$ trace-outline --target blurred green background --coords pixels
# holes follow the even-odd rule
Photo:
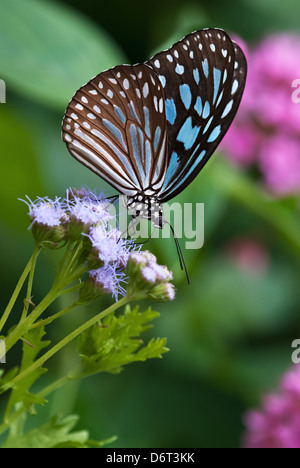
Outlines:
[[[273,387],[280,374],[291,364],[291,342],[300,337],[299,296],[300,229],[298,200],[291,198],[269,202],[257,184],[255,175],[239,172],[228,164],[222,155],[218,153],[176,202],[205,202],[205,245],[201,250],[184,252],[191,278],[191,286],[187,286],[184,275],[179,271],[173,240],[153,240],[147,247],[158,256],[159,262],[174,270],[177,298],[174,303],[152,305],[162,313],[152,333],[167,337],[170,351],[162,360],[131,365],[119,376],[97,375],[77,384],[71,384],[52,397],[49,405],[40,411],[33,424],[57,412],[64,414],[77,413],[81,418],[78,428],[88,429],[92,439],[102,439],[115,434],[119,437],[113,447],[239,447],[243,429],[242,418],[244,410],[258,403],[261,393]],[[185,1],[170,0],[132,1],[63,0],[0,0],[0,76],[7,84],[7,103],[0,105],[1,168],[0,201],[1,304],[4,308],[33,247],[26,208],[17,198],[63,195],[66,188],[87,185],[91,188],[105,188],[107,194],[114,194],[111,188],[72,158],[61,141],[61,123],[65,108],[76,90],[96,74],[117,64],[142,62],[191,31],[205,27],[220,27],[252,44],[271,32],[290,31],[299,32],[300,3],[294,0]],[[41,259],[34,291],[36,302],[47,290],[53,277],[56,258],[54,254]],[[51,332],[53,342],[97,310],[97,304],[94,311],[81,309],[61,320]],[[51,362],[47,379],[64,373],[74,358],[74,350],[72,346]],[[249,243],[255,254],[247,268],[243,268],[236,254],[237,247]],[[7,366],[11,366],[19,359],[17,351],[9,357]]]

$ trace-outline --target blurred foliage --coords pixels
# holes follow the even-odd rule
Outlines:
[[[161,316],[156,325],[157,336],[167,336],[170,352],[160,361],[133,365],[119,376],[97,375],[86,379],[80,389],[71,383],[55,396],[52,405],[39,411],[32,425],[42,424],[46,415],[77,413],[81,415],[79,430],[88,428],[93,439],[99,439],[115,433],[119,438],[112,446],[138,447],[239,447],[242,425],[242,414],[246,407],[256,403],[262,391],[272,387],[280,374],[291,362],[291,342],[300,335],[299,304],[299,200],[270,201],[250,174],[241,174],[224,162],[220,155],[210,162],[194,182],[175,200],[182,203],[205,202],[205,244],[201,250],[184,252],[191,277],[191,286],[187,286],[184,275],[180,272],[174,244],[170,239],[153,240],[149,248],[174,271],[178,298],[174,303],[159,306]],[[145,61],[153,52],[170,44],[192,30],[217,25],[253,43],[269,32],[288,30],[299,32],[300,3],[295,0],[281,2],[272,0],[198,1],[153,0],[142,4],[134,0],[130,4],[117,0],[113,3],[95,1],[1,0],[0,31],[0,78],[7,82],[7,104],[0,104],[1,166],[1,209],[0,216],[1,266],[1,305],[5,305],[31,250],[26,207],[17,198],[62,195],[67,187],[86,185],[105,189],[109,195],[114,193],[106,184],[71,158],[61,140],[60,126],[64,110],[75,91],[93,76],[105,69],[123,62]],[[240,238],[253,238],[266,251],[267,263],[265,270],[244,271],[228,254],[228,245]],[[35,297],[41,297],[53,275],[53,263],[50,257],[39,266],[39,283],[34,285]],[[76,420],[52,421],[42,431],[55,439],[55,431],[65,431],[67,441],[76,443],[69,435]],[[50,373],[65,375],[70,364],[70,349],[50,365]],[[63,319],[57,330],[57,337],[79,320],[78,313]],[[85,432],[75,440],[83,444],[88,440]],[[7,366],[11,367],[18,357],[10,355]],[[81,309],[79,314],[89,316],[94,311]]]

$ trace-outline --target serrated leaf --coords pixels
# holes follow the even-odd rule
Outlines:
[[[55,417],[48,422],[32,430],[25,434],[20,433],[20,430],[15,431],[15,423],[12,424],[12,428],[3,448],[54,448],[59,445],[66,444],[76,444],[76,446],[85,446],[85,444],[88,439],[88,431],[71,432],[78,421],[78,416],[69,416],[69,417],[62,419]]]
[[[16,404],[21,401],[32,414],[35,414],[34,404],[43,404],[47,401],[28,392],[29,390],[37,379],[47,371],[47,369],[43,367],[39,367],[25,378],[16,384],[12,391],[7,408],[7,415]],[[50,341],[42,340],[45,334],[44,327],[37,327],[30,331],[24,336],[22,362],[21,361],[20,373],[26,370],[34,361],[39,352],[49,345]]]
[[[123,62],[124,57],[119,48],[106,33],[86,18],[58,2],[54,3],[44,0],[1,0],[0,31],[0,59],[1,67],[0,72],[1,78],[6,80],[8,89],[13,87],[20,92],[39,101],[61,109],[65,108],[75,91],[95,75],[106,69]]]
[[[151,358],[160,358],[162,354],[168,351],[165,345],[167,339],[152,339],[145,346],[141,338],[141,334],[152,327],[151,321],[160,315],[150,308],[143,312],[139,312],[138,306],[132,309],[127,306],[123,315],[117,317],[113,315],[107,316],[102,323],[91,328],[81,335],[78,341],[78,347],[84,367],[81,375],[88,375],[104,371],[111,373],[116,374],[122,371],[124,365],[138,361],[144,361]]]
[[[79,418],[77,415],[73,415],[63,418],[56,416],[46,423],[24,434],[23,431],[26,418],[26,413],[22,413],[11,425],[9,434],[2,448],[85,448],[94,447],[99,448],[116,441],[116,436],[102,441],[96,441],[90,440],[88,431],[82,430],[83,431],[72,432],[77,423]]]
[[[159,339],[153,339],[149,341],[147,345],[139,350],[136,354],[136,360],[139,360],[144,361],[148,359],[155,358],[162,358],[162,354],[163,354],[169,351],[165,346],[167,341],[166,338],[161,338],[163,339],[157,338]]]

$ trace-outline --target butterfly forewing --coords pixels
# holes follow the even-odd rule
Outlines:
[[[149,191],[149,195],[161,190],[167,169],[165,103],[162,85],[156,73],[148,66],[144,64],[131,66],[127,65],[119,66],[101,73],[80,89],[75,95],[68,106],[63,123],[63,138],[66,143],[71,154],[78,160],[104,179],[123,194],[132,195]]]
[[[168,169],[163,187],[159,197],[162,202],[169,200],[184,189],[196,176],[213,153],[230,126],[239,105],[245,84],[247,66],[244,55],[239,47],[234,43],[224,31],[216,29],[210,29],[195,32],[187,36],[168,50],[155,55],[148,63],[158,75],[164,89],[167,126],[168,146]]]

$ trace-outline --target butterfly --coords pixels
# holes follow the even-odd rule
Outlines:
[[[120,65],[99,74],[77,91],[68,106],[63,120],[62,135],[71,155],[106,181],[120,193],[127,196],[127,207],[135,216],[152,219],[154,225],[161,228],[163,224],[162,205],[174,197],[190,184],[208,161],[227,131],[238,109],[245,85],[247,66],[245,57],[239,46],[222,29],[205,29],[189,34],[170,48],[155,55],[147,62],[134,65]]]

